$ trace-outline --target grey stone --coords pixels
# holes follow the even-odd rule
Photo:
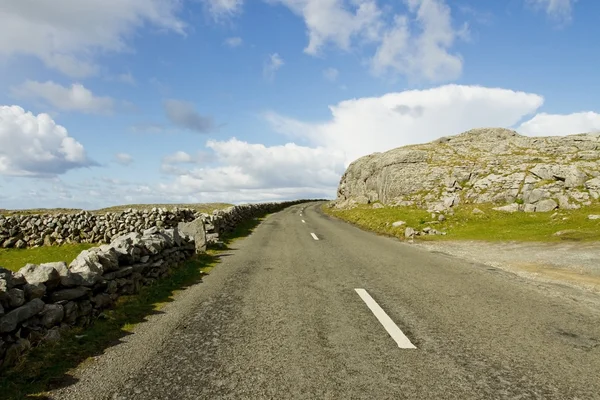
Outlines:
[[[527,213],[534,212],[535,212],[536,208],[536,205],[532,204],[525,204],[524,207],[524,212],[529,212]]]
[[[588,215],[588,219],[591,220],[600,220],[600,215],[590,214],[592,215]]]
[[[497,207],[493,208],[493,210],[504,212],[513,213],[519,211],[519,206],[517,203],[513,203],[505,206]]]
[[[372,206],[373,209],[381,209],[385,207],[383,204],[379,203],[374,203]]]
[[[554,200],[550,199],[545,199],[547,200],[542,200],[536,204],[536,212],[547,212],[555,210],[558,206],[558,205]]]
[[[60,324],[64,317],[64,309],[62,305],[58,304],[46,304],[40,314],[42,318],[42,323],[47,329]]]
[[[51,263],[38,265],[28,264],[19,270],[17,274],[24,277],[27,283],[32,284],[37,284],[42,283],[50,290],[51,290],[60,284],[60,276],[58,272]]]
[[[47,289],[45,285],[41,283],[37,283],[39,284],[28,284],[24,285],[25,297],[26,295],[27,300],[31,300],[37,298],[42,298],[45,294]]]
[[[8,298],[8,302],[10,307],[13,308],[19,307],[25,303],[25,294],[23,290],[16,288],[12,288],[7,292]]]
[[[446,219],[445,215],[441,214],[438,217],[438,221],[440,222],[444,222]]]
[[[34,299],[24,305],[13,310],[6,314],[0,318],[0,333],[10,332],[16,329],[17,325],[22,322],[32,317],[42,311],[44,306],[44,302],[40,299]]]
[[[478,208],[474,208],[472,211],[472,214],[478,214],[480,215],[485,214],[483,211]]]
[[[396,221],[392,223],[392,226],[395,227],[400,227],[406,224],[406,222],[404,221]]]
[[[415,236],[416,232],[413,228],[409,227],[407,227],[404,234],[405,238],[413,238]]]
[[[202,253],[206,251],[206,247],[207,239],[205,227],[204,222],[202,218],[198,218],[193,221],[188,223],[179,223],[177,227],[180,235],[188,238],[194,240],[196,251],[196,253]]]
[[[53,292],[50,296],[51,301],[55,303],[60,301],[67,300],[72,300],[80,298],[87,295],[92,291],[90,289],[81,285],[80,287],[65,289]]]
[[[101,279],[104,270],[97,252],[88,250],[85,250],[77,256],[69,266],[70,276],[71,277],[80,284],[86,286],[92,286]]]
[[[51,330],[50,328],[44,337],[43,336],[43,341],[52,343],[54,342],[58,342],[61,338],[61,331],[59,327],[53,327]]]

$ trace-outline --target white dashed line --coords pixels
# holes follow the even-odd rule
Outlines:
[[[305,223],[305,220],[302,220],[302,223]]]
[[[397,343],[399,348],[406,349],[416,349],[416,348],[393,321],[368,293],[365,289],[355,289],[355,290],[373,313],[389,334]]]
[[[319,238],[313,233],[311,233],[311,237],[312,236],[314,240],[319,240]]]

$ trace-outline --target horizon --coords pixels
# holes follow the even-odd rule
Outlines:
[[[60,0],[51,7],[26,2],[0,3],[0,67],[0,209],[67,208],[94,210],[122,204],[250,203],[306,199],[334,199],[341,178],[349,163],[362,156],[403,146],[424,143],[479,128],[505,128],[533,137],[600,132],[600,77],[596,71],[600,56],[598,49],[600,3],[571,0],[517,0],[504,4],[482,4],[473,0],[454,2],[446,0],[334,0],[325,2],[317,0],[151,0],[101,1]]]

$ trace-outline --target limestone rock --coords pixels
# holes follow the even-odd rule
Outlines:
[[[600,164],[596,148],[600,148],[600,133],[579,134],[560,137],[526,137],[508,129],[496,128],[482,128],[468,131],[458,135],[423,144],[407,146],[365,156],[353,161],[345,172],[338,187],[336,207],[344,208],[354,204],[369,203],[396,205],[415,205],[420,208],[435,211],[444,211],[465,204],[496,203],[500,206],[509,205],[521,198],[525,204],[535,204],[536,210],[549,208],[552,203],[546,200],[559,200],[557,207],[571,209],[590,203],[591,199],[600,199]],[[542,207],[536,206],[543,201]]]
[[[14,330],[20,322],[24,321],[41,312],[44,306],[44,302],[39,299],[34,299],[26,304],[11,311],[2,317],[0,319],[0,333],[10,332]]]
[[[513,203],[505,206],[497,207],[493,208],[494,210],[499,211],[505,212],[512,213],[519,211],[519,206],[517,203]]]
[[[547,212],[555,210],[558,206],[557,202],[551,199],[547,199],[541,201],[536,204],[536,208],[535,211],[538,212]]]
[[[206,247],[207,239],[204,221],[202,218],[200,218],[188,223],[179,223],[177,227],[180,235],[194,241],[197,254],[198,253],[202,253],[206,251]]]
[[[392,226],[395,227],[400,227],[406,224],[406,222],[404,221],[398,220],[400,221],[396,221],[392,223]]]
[[[57,286],[60,282],[60,274],[51,263],[38,265],[32,264],[28,264],[17,272],[17,275],[23,276],[28,284],[43,284],[50,290]]]

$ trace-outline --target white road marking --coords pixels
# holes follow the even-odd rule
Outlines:
[[[311,237],[312,236],[314,240],[319,240],[319,238],[313,233],[311,233]]]
[[[305,223],[305,220],[302,220],[302,223]]]
[[[399,348],[406,349],[416,349],[416,348],[393,321],[368,293],[365,289],[355,289],[355,290],[373,313],[389,334],[397,343]]]

